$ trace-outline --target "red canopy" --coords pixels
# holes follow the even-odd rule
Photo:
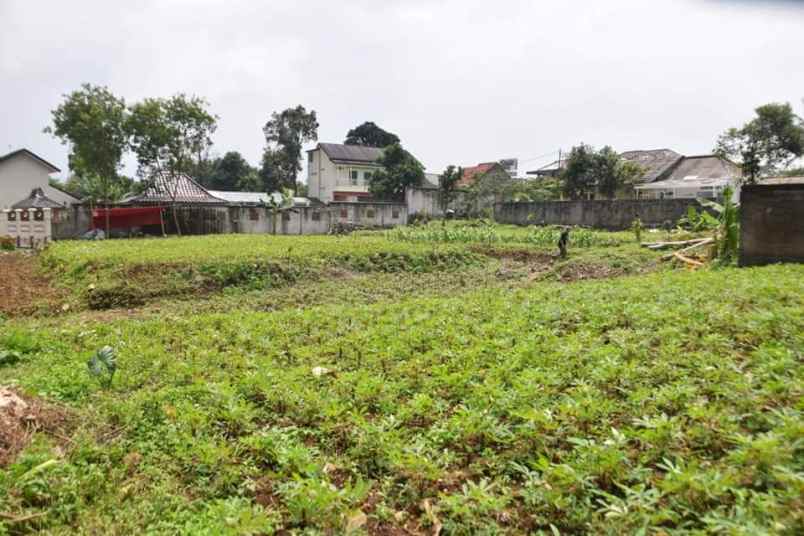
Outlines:
[[[161,225],[162,221],[162,213],[163,207],[140,207],[136,208],[123,208],[97,209],[93,210],[93,228],[105,229],[107,212],[109,216],[109,224],[110,228],[128,228],[149,225]]]

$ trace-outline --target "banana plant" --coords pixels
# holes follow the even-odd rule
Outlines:
[[[715,239],[717,258],[721,263],[727,263],[731,262],[737,258],[739,246],[739,205],[732,200],[733,190],[730,186],[724,189],[722,194],[723,198],[722,204],[710,200],[698,199],[699,203],[705,207],[712,209],[718,216],[719,225],[715,234]]]

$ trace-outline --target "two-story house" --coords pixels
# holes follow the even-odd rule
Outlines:
[[[38,189],[38,198],[46,198],[49,204],[42,206],[61,206],[66,207],[79,201],[73,196],[53,187],[49,183],[50,175],[60,171],[57,167],[27,149],[20,149],[4,155],[0,155],[0,209],[8,209],[30,197],[33,190]]]
[[[382,149],[378,148],[353,145],[347,145],[328,143],[319,143],[316,148],[308,151],[308,196],[324,203],[329,203],[335,201],[371,201],[369,186],[371,175],[382,168],[378,161],[382,155]]]

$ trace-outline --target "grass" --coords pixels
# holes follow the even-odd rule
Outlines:
[[[565,275],[592,265],[637,274],[657,258],[632,244],[580,250],[532,280],[525,261],[512,264],[511,257],[535,251],[516,243],[488,244],[452,244],[444,250],[487,260],[457,268],[441,279],[437,271],[354,271],[354,276],[309,281],[265,291],[228,287],[202,308],[162,306],[135,317],[72,314],[57,318],[6,320],[0,341],[16,358],[0,368],[4,381],[68,408],[74,418],[66,439],[41,432],[16,462],[0,470],[0,510],[24,521],[0,520],[0,532],[217,534],[381,532],[399,529],[457,534],[496,533],[795,534],[803,528],[802,349],[804,345],[804,267],[792,266],[653,274],[565,284]],[[155,252],[136,254],[145,241],[55,245],[47,260],[68,281],[87,281],[131,264],[229,263],[232,238],[245,239],[239,259],[283,259],[286,237],[208,237],[154,242]],[[334,266],[343,255],[430,255],[433,245],[370,237],[302,239],[290,254],[304,263]],[[87,373],[86,359],[108,344],[117,352],[117,373],[109,386]]]

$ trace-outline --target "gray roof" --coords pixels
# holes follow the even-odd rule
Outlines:
[[[758,183],[764,185],[785,185],[800,184],[804,184],[804,176],[792,176],[790,177],[770,177],[759,179]]]
[[[635,163],[641,166],[645,171],[639,182],[649,183],[666,178],[668,174],[674,166],[680,162],[683,157],[682,155],[669,149],[657,149],[655,150],[637,150],[624,152],[620,154],[621,158]]]
[[[333,162],[358,163],[376,163],[382,156],[383,150],[379,148],[354,145],[348,145],[329,143],[319,143],[318,146]]]
[[[48,208],[63,208],[63,205],[47,197],[41,188],[34,188],[28,197],[12,205],[12,209]]]
[[[175,179],[164,173],[149,180],[149,184],[143,193],[128,198],[122,201],[126,204],[149,203],[172,203],[175,194],[175,203],[208,204],[225,204],[226,201],[211,194],[202,186],[189,176],[185,174],[177,175]]]
[[[685,157],[673,168],[666,180],[688,180],[693,177],[701,179],[731,179],[741,176],[740,168],[735,164],[723,158],[713,155],[703,155]]]

